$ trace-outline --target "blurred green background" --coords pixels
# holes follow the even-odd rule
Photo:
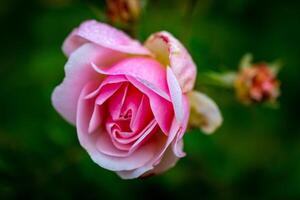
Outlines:
[[[153,32],[166,29],[180,39],[191,53],[198,67],[197,89],[207,92],[219,105],[224,117],[224,124],[213,136],[207,136],[199,131],[188,132],[185,136],[185,149],[187,156],[179,161],[176,167],[159,176],[143,179],[124,181],[115,174],[95,165],[78,143],[75,129],[61,118],[52,107],[50,97],[52,90],[62,79],[64,75],[63,67],[66,60],[61,50],[61,44],[69,32],[83,20],[94,18],[103,21],[105,1],[101,0],[84,1],[76,0],[34,0],[30,1],[0,0],[0,7],[0,93],[0,199],[16,199],[20,198],[41,199],[144,199],[166,198],[185,199],[300,199],[300,141],[299,114],[300,90],[299,86],[300,32],[300,1],[290,0],[281,1],[255,0],[163,0],[148,0],[140,20],[138,38],[143,41]],[[280,57],[284,65],[279,77],[281,81],[282,90],[279,109],[272,109],[262,106],[245,107],[236,101],[231,91],[206,87],[201,81],[201,74],[209,70],[220,71],[236,69],[240,58],[245,52],[253,52],[256,61],[272,61]]]

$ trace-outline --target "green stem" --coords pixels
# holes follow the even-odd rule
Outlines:
[[[236,73],[234,72],[218,73],[212,72],[209,72],[202,74],[201,82],[206,85],[218,87],[229,89],[232,89],[234,86],[234,82],[236,77]]]

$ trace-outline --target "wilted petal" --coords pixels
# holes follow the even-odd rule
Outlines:
[[[155,55],[156,59],[166,66],[170,66],[179,82],[180,85],[184,93],[192,90],[193,89],[196,77],[196,67],[191,57],[188,52],[180,42],[176,38],[166,31],[162,31],[154,34],[149,37],[145,43],[145,46]]]
[[[214,101],[204,94],[196,91],[191,91],[193,92],[188,93],[189,103],[190,103],[191,111],[190,119],[189,123],[191,126],[201,128],[205,133],[209,134],[214,132],[221,124],[223,120],[220,112],[218,107],[215,103]]]

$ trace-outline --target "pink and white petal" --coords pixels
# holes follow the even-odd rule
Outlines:
[[[188,93],[188,96],[191,109],[191,113],[189,123],[192,127],[197,127],[203,130],[204,133],[210,134],[214,132],[222,123],[223,119],[219,109],[215,102],[210,98],[206,95],[202,93],[195,91],[191,91],[193,92]]]
[[[95,102],[97,105],[101,105],[109,99],[112,95],[116,93],[122,85],[121,83],[116,83],[114,84],[108,84],[102,87],[100,91],[99,90],[99,95],[97,97]]]
[[[139,90],[132,85],[130,84],[128,88],[127,94],[125,98],[125,100],[122,106],[122,113],[128,113],[130,110],[131,114],[131,117],[134,118],[138,109],[140,103],[142,99],[143,95]]]
[[[117,142],[111,135],[111,138],[112,142],[115,147],[116,148],[120,150],[127,151],[129,151],[132,145],[133,144],[124,144]],[[120,133],[115,133],[120,131],[116,130],[115,130],[113,134],[115,135]]]
[[[97,138],[97,134],[89,134],[90,125],[90,121],[92,117],[94,110],[95,103],[94,105],[94,103],[95,99],[85,99],[84,97],[91,92],[95,90],[93,89],[98,85],[92,82],[88,82],[84,87],[81,92],[78,102],[77,112],[78,114],[76,117],[76,125],[78,137],[81,145],[82,146],[88,151],[92,150],[94,147],[93,148],[93,143]]]
[[[92,92],[85,97],[87,99],[96,97],[99,94],[100,90],[108,85],[114,84],[121,83],[128,81],[125,76],[121,75],[117,76],[109,76],[104,79],[96,90]]]
[[[94,106],[94,110],[93,112],[89,123],[88,132],[89,133],[91,134],[98,129],[102,121],[103,121],[104,111],[102,107],[96,104]]]
[[[70,56],[72,52],[73,52],[80,47],[88,42],[87,40],[81,37],[77,36],[76,35],[78,31],[78,28],[75,28],[67,37],[64,42],[62,46],[62,49],[65,55],[68,57]]]
[[[167,67],[167,81],[170,94],[176,119],[177,119],[178,123],[182,123],[182,122],[184,115],[182,99],[182,92],[179,84],[171,68],[169,67]]]
[[[150,137],[151,136],[155,133],[157,132],[157,121],[156,123],[154,119],[144,131],[143,129],[143,132],[139,138],[135,141],[130,150],[132,152],[133,152],[142,145],[145,144]],[[143,148],[142,146],[141,148]]]
[[[101,135],[100,133],[97,139],[96,146],[99,152],[108,156],[121,157],[126,157],[129,155],[129,151],[121,150],[115,147],[113,143],[112,142],[111,137],[106,133],[102,133]]]
[[[90,42],[106,48],[127,54],[146,55],[150,55],[150,52],[145,48],[137,41],[131,38],[125,33],[107,24],[101,23],[94,20],[88,20],[80,24],[79,28],[74,29],[65,41],[63,45],[63,49],[64,53],[68,56],[74,51],[82,45],[88,42]]]
[[[75,124],[76,119],[76,115],[77,103],[80,93],[83,87],[88,81],[97,80],[101,81],[101,76],[92,69],[89,62],[93,61],[97,62],[99,58],[107,59],[108,52],[97,46],[92,44],[85,44],[80,48],[75,51],[69,59],[65,66],[65,77],[62,83],[58,86],[57,86],[52,94],[52,103],[57,112],[61,114],[69,123]]]
[[[115,120],[119,119],[120,116],[122,111],[123,104],[124,104],[128,89],[129,85],[128,83],[124,83],[119,89],[118,91],[113,94],[113,98],[111,98],[108,102],[108,111],[110,112],[110,116],[111,114],[113,120]]]
[[[136,115],[133,115],[130,125],[130,127],[133,131],[137,131],[144,127],[153,119],[153,115],[151,111],[150,106],[149,100],[144,94],[143,97],[142,97],[138,108],[135,114]]]
[[[171,104],[171,100],[169,94],[153,84],[145,80],[135,77],[128,75],[127,74],[127,79],[137,88],[141,91],[146,94],[151,93],[155,94],[161,98],[162,98],[166,101],[170,102]]]
[[[145,42],[145,46],[155,55],[156,59],[166,66],[170,66],[172,69],[180,85],[183,92],[185,93],[190,91],[193,89],[195,82],[197,70],[194,62],[185,47],[172,35],[165,31],[152,34]]]
[[[166,71],[165,67],[155,60],[151,58],[141,57],[137,57],[131,58],[124,59],[109,68],[104,67],[95,63],[92,63],[93,68],[100,74],[111,75],[124,75],[131,76],[135,78],[142,83],[152,89],[156,92],[155,89],[160,90],[156,93],[167,93],[162,96],[164,97],[169,94],[168,89],[166,78]],[[149,83],[149,85],[146,84]]]
[[[144,166],[134,170],[121,170],[116,172],[119,176],[121,178],[125,180],[134,179],[139,177],[151,170],[154,168],[150,165],[145,165],[147,166]]]
[[[131,151],[135,149],[142,141],[145,141],[145,138],[155,131],[156,131],[157,123],[154,119],[144,128],[144,129],[140,131],[136,131],[132,137],[126,138],[118,138],[114,136],[116,141],[121,144],[132,144],[132,146],[130,148]]]

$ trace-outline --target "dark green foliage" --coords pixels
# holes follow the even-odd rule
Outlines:
[[[161,30],[168,30],[184,43],[191,53],[198,67],[198,76],[197,89],[204,91],[218,103],[224,116],[224,124],[213,136],[205,136],[199,131],[193,131],[185,134],[185,149],[187,156],[178,162],[175,168],[162,175],[142,180],[123,181],[116,175],[99,167],[93,163],[78,143],[75,128],[65,122],[51,107],[50,96],[53,89],[62,79],[64,75],[63,67],[66,60],[61,50],[61,44],[69,32],[83,20],[93,18],[105,20],[103,0],[94,1],[64,0],[34,0],[30,1],[0,0],[0,93],[0,199],[15,199],[19,198],[40,199],[152,199],[169,198],[192,199],[300,199],[300,139],[299,116],[300,90],[299,86],[300,64],[300,21],[299,2],[292,0],[279,1],[257,0],[186,0],[171,0],[167,1],[149,0],[140,21],[138,34],[139,40],[145,40],[151,33]],[[207,88],[201,81],[201,72],[213,71],[236,70],[240,57],[247,52],[252,52],[257,60],[272,61],[280,57],[284,65],[279,76],[282,84],[282,92],[279,109],[272,109],[261,106],[253,107],[246,107],[238,103],[231,92],[217,88]]]

